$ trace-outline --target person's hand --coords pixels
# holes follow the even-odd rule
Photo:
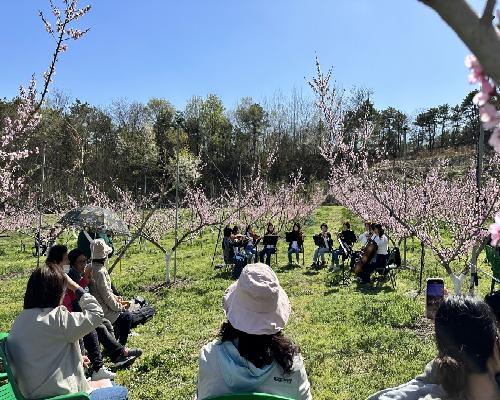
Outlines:
[[[92,274],[93,270],[91,265],[89,264],[87,264],[84,271],[84,277],[86,277],[89,281],[92,280]]]
[[[81,287],[75,282],[66,274],[67,286],[68,289],[74,292]]]
[[[82,356],[82,360],[83,366],[87,369],[89,368],[91,363],[90,360],[87,356]]]
[[[120,302],[125,309],[129,309],[131,304],[130,301],[120,301]]]

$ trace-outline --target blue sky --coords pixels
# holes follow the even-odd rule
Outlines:
[[[373,89],[375,105],[380,109],[390,105],[411,113],[417,109],[446,103],[458,103],[472,87],[468,84],[463,59],[469,52],[456,36],[434,12],[416,0],[209,0],[186,0],[182,1],[158,0],[87,0],[80,5],[92,4],[92,11],[81,21],[81,26],[92,28],[86,38],[70,44],[69,52],[62,55],[54,80],[54,86],[92,104],[106,105],[116,98],[144,101],[151,97],[165,97],[181,109],[192,95],[219,94],[228,108],[234,107],[240,97],[251,96],[257,101],[278,91],[289,93],[294,87],[310,94],[304,78],[313,76],[315,54],[319,56],[324,68],[333,67],[336,81],[345,88],[356,86]],[[38,8],[46,9],[47,0],[9,0],[0,3],[0,40],[2,51],[0,66],[0,97],[14,97],[20,83],[26,83],[34,71],[40,77],[48,64],[53,45],[37,15]],[[482,2],[473,0],[472,5],[477,8]]]

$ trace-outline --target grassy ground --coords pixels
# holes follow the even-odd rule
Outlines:
[[[324,270],[317,272],[300,268],[288,269],[284,243],[280,247],[278,265],[273,266],[292,303],[293,313],[285,332],[301,346],[315,399],[362,399],[381,388],[397,385],[418,374],[433,356],[435,349],[432,336],[432,326],[423,319],[424,307],[424,296],[416,296],[417,274],[408,270],[398,274],[398,288],[394,291],[388,284],[380,288],[359,289],[354,282],[346,286],[340,285],[338,277]],[[131,337],[130,345],[141,347],[144,351],[142,358],[127,370],[118,372],[117,381],[130,389],[131,399],[190,399],[195,391],[198,353],[202,345],[215,337],[224,317],[221,308],[222,294],[231,282],[229,277],[214,272],[210,267],[216,236],[208,233],[179,249],[178,270],[178,283],[170,288],[158,284],[164,279],[163,256],[150,246],[145,251],[136,245],[112,275],[115,285],[126,295],[144,295],[159,311],[152,321],[136,329],[139,336]],[[29,271],[35,266],[35,259],[27,252],[19,252],[19,237],[0,238],[0,330],[7,331],[22,307],[22,300]],[[311,236],[319,230],[319,224],[325,220],[331,227],[331,231],[336,232],[342,220],[350,217],[341,207],[322,207],[316,211],[306,227],[306,265],[310,263],[314,248]],[[427,253],[425,276],[443,275],[433,258]],[[417,246],[414,253],[409,253],[410,262],[417,266],[419,251]],[[361,230],[361,222],[356,220],[355,231],[358,235]],[[483,294],[488,284],[487,280],[481,280]],[[75,244],[72,237],[68,244]]]

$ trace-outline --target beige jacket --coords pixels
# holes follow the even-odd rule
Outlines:
[[[92,279],[89,284],[89,291],[97,300],[102,307],[104,312],[104,317],[112,323],[116,321],[121,312],[125,311],[124,306],[118,301],[113,293],[111,286],[111,281],[110,276],[105,265],[94,262],[92,264]]]
[[[94,297],[88,294],[83,294],[79,301],[82,312],[69,312],[66,307],[26,309],[15,320],[6,343],[7,355],[21,393],[28,399],[44,398],[84,391],[88,393],[91,391],[84,374],[80,349],[78,340],[95,329],[102,321],[104,312]]]

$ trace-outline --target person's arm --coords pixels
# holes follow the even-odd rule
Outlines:
[[[312,400],[312,396],[310,388],[310,385],[307,374],[304,364],[303,359],[301,355],[296,357],[296,361],[299,365],[298,377],[299,381],[298,392],[298,400]]]
[[[75,295],[83,312],[69,312],[65,307],[58,307],[58,317],[59,325],[64,331],[64,336],[69,343],[77,342],[78,340],[92,331],[101,323],[104,316],[103,310],[95,298],[89,294],[85,293],[81,287],[72,287],[68,285],[69,290],[74,290]]]
[[[93,272],[95,286],[100,296],[106,304],[112,311],[121,312],[125,310],[124,306],[118,301],[112,290],[112,288],[105,276],[105,272],[101,270]]]

